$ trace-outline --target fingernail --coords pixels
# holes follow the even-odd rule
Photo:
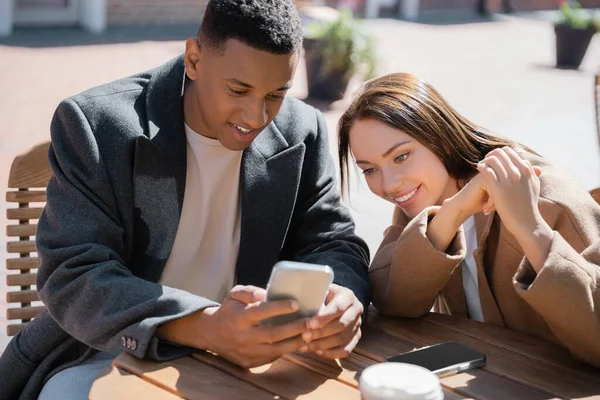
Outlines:
[[[293,300],[290,304],[290,305],[293,310],[297,310],[298,308],[298,303],[294,301]]]
[[[321,350],[317,350],[315,353],[320,356],[324,355],[323,354],[323,351]]]
[[[312,337],[312,333],[310,332],[304,332],[302,335],[302,337],[306,343],[308,343],[310,342]]]
[[[319,324],[318,320],[311,320],[309,323],[309,328],[315,329],[319,328]]]
[[[491,213],[491,211],[486,211],[484,210],[483,212],[485,216],[489,216]]]
[[[304,353],[308,351],[308,346],[304,345],[306,346],[302,346],[299,350],[300,352]]]

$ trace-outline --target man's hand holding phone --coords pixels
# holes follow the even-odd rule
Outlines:
[[[316,316],[309,319],[305,324],[310,330],[301,334],[306,344],[299,350],[303,352],[314,352],[323,357],[333,359],[346,357],[351,353],[361,337],[361,319],[364,309],[362,304],[350,289],[335,284],[331,284],[326,298],[325,305]]]
[[[286,354],[298,350],[306,344],[301,335],[309,330],[306,317],[280,325],[259,325],[260,321],[276,316],[293,313],[298,310],[298,305],[295,301],[283,300],[264,302],[266,294],[264,289],[252,286],[235,286],[219,307],[203,309],[203,316],[206,322],[204,335],[207,343],[207,349],[214,352],[234,363],[245,368],[255,367],[269,363]]]

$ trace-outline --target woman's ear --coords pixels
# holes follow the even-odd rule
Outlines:
[[[184,57],[184,61],[186,70],[186,74],[188,78],[195,81],[198,77],[201,64],[201,48],[199,40],[197,37],[189,37],[186,42],[186,49]]]

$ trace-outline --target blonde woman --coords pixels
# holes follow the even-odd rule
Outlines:
[[[432,86],[409,74],[395,73],[367,82],[339,122],[339,156],[343,189],[347,189],[350,160],[360,168],[371,191],[396,205],[393,220],[371,265],[369,275],[373,290],[373,303],[382,314],[403,317],[420,317],[434,307],[435,311],[465,317],[537,335],[563,344],[578,358],[600,367],[600,208],[587,191],[575,184],[566,173],[532,151],[512,141],[495,135],[471,122],[454,110]]]

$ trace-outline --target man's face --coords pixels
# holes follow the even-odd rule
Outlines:
[[[252,48],[235,39],[228,39],[225,51],[221,53],[205,46],[200,47],[198,38],[190,38],[187,43],[185,60],[187,75],[194,82],[186,88],[184,103],[185,122],[195,131],[205,136],[217,139],[229,150],[245,150],[261,131],[272,121],[279,111],[287,91],[291,87],[298,60],[298,52],[282,55],[274,54]]]

